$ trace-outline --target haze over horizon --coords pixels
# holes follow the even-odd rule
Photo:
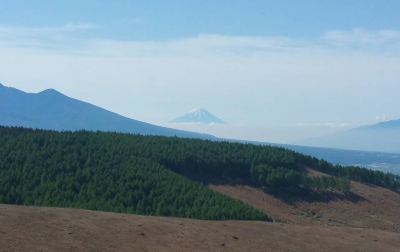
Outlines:
[[[202,1],[160,3],[153,1],[124,1],[118,5],[108,2],[87,1],[83,2],[74,1],[64,2],[42,1],[38,4],[9,0],[0,11],[0,83],[29,92],[39,92],[48,88],[53,88],[71,97],[88,102],[125,116],[154,124],[213,134],[220,137],[275,142],[291,142],[303,138],[320,136],[354,127],[400,118],[398,95],[400,91],[400,19],[397,12],[400,8],[399,1],[337,1],[329,3],[314,1],[290,2],[286,1],[230,1],[228,5],[222,2]],[[214,125],[210,126],[186,125],[176,126],[165,123],[197,107],[203,107],[228,122],[227,126]]]

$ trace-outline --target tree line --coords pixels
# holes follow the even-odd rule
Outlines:
[[[272,189],[287,188],[296,187],[301,186],[307,188],[311,188],[319,191],[323,191],[327,190],[340,192],[343,193],[347,193],[350,189],[350,179],[347,177],[323,176],[309,176],[305,173],[283,167],[277,167],[275,168],[269,165],[263,165],[252,166],[250,169],[251,180],[260,186],[266,186]]]
[[[400,176],[390,173],[386,173],[381,171],[369,169],[357,166],[350,166],[334,165],[330,163],[325,160],[298,153],[295,153],[297,161],[300,163],[316,170],[333,176],[339,177],[343,177],[347,178],[351,180],[374,185],[392,190],[400,193]]]
[[[204,185],[190,180],[185,177],[175,173],[152,160],[149,156],[160,151],[156,142],[143,142],[146,138],[120,134],[95,132],[59,132],[0,127],[0,203],[41,206],[71,207],[95,210],[148,215],[172,216],[190,218],[216,220],[253,220],[270,221],[268,215],[242,202],[216,192]]]

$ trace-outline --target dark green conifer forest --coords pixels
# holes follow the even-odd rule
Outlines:
[[[333,190],[345,194],[350,188],[350,179],[384,187],[398,192],[400,185],[399,176],[357,167],[341,167],[282,148],[225,142],[219,142],[171,137],[133,135],[117,133],[80,131],[74,132],[61,132],[29,129],[14,127],[0,127],[0,203],[42,206],[72,207],[95,210],[152,215],[170,216],[216,220],[271,220],[266,214],[244,203],[209,189],[205,184],[198,182],[205,178],[229,180],[239,180],[261,187],[271,188],[277,190],[294,187],[303,187],[312,190]],[[311,167],[331,176],[309,177],[304,171],[304,167]]]

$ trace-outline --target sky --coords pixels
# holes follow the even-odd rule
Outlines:
[[[400,47],[400,1],[395,0],[277,1],[222,1],[93,1],[35,1],[1,0],[0,17],[0,83],[29,92],[38,92],[51,87],[67,95],[96,105],[131,118],[159,125],[213,134],[222,137],[263,141],[289,143],[305,138],[325,135],[337,131],[388,120],[400,119]],[[229,124],[225,126],[177,125],[167,122],[197,107],[203,107]]]

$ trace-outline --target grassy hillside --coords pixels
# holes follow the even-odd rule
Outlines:
[[[76,209],[69,209],[0,205],[0,245],[1,251],[28,251],[32,252],[75,251],[85,252],[102,251],[118,252],[145,251],[197,252],[222,251],[230,252],[239,251],[286,252],[290,251],[303,252],[352,252],[356,251],[369,252],[383,251],[388,252],[398,252],[400,245],[400,234],[378,230],[341,227],[290,225],[279,223],[232,221],[210,221],[187,219],[131,215],[99,212]]]
[[[19,128],[0,127],[0,203],[45,206],[76,207],[96,210],[205,219],[269,220],[267,215],[241,202],[215,192],[195,180],[200,181],[204,178],[242,180],[260,187],[275,189],[303,188],[313,190],[335,190],[343,193],[347,192],[350,179],[366,182],[396,190],[399,188],[399,177],[392,175],[356,167],[339,167],[320,160],[281,148],[237,143],[218,142],[172,137],[146,136],[114,133],[79,131],[75,132],[63,132],[36,130]],[[306,165],[333,176],[308,176],[302,168]]]

